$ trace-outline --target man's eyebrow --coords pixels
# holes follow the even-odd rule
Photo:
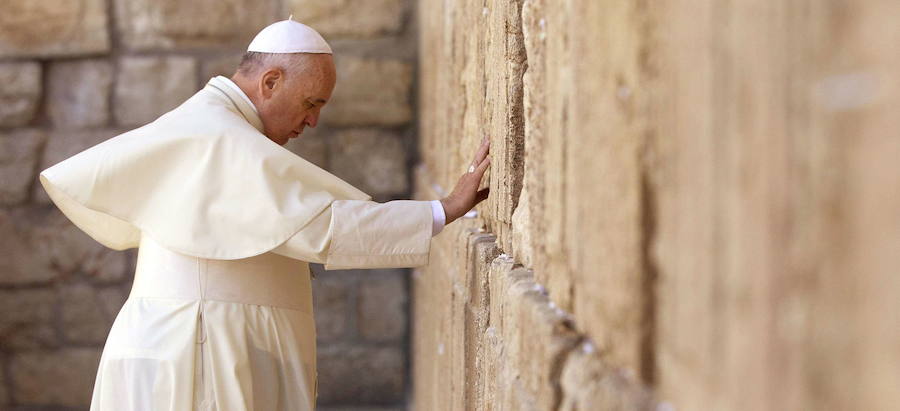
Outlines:
[[[313,101],[315,102],[313,103],[318,104],[323,104],[327,102],[326,100],[320,98]]]

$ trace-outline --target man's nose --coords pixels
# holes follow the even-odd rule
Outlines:
[[[306,117],[306,124],[311,127],[315,128],[317,123],[318,117],[318,115],[310,115]]]

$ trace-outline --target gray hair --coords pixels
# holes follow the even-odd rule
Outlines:
[[[309,53],[266,53],[249,51],[244,54],[237,68],[237,72],[245,76],[252,76],[263,70],[274,67],[281,68],[286,74],[291,75],[297,73],[301,73],[307,68],[310,59],[304,57]]]

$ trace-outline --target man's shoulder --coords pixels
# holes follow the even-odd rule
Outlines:
[[[165,113],[152,122],[124,133],[143,134],[151,134],[155,136],[183,137],[240,135],[261,133],[249,123],[232,107],[204,88],[177,107]]]

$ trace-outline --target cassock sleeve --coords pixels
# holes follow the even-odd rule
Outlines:
[[[285,242],[270,251],[304,261],[324,264],[326,269],[417,267],[427,264],[434,221],[432,205],[429,201],[397,200],[381,203],[364,200],[336,200]]]

